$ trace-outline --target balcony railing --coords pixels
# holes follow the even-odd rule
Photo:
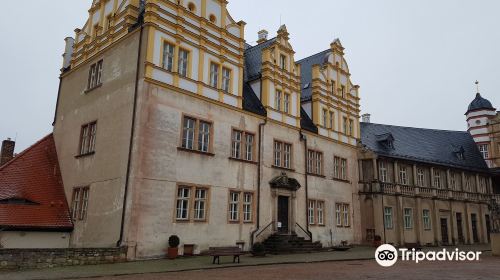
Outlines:
[[[380,193],[396,195],[412,196],[426,198],[435,198],[445,200],[451,199],[461,201],[468,201],[486,203],[490,203],[492,199],[496,200],[499,205],[500,203],[500,195],[496,195],[481,193],[474,193],[457,190],[441,189],[422,187],[403,185],[388,183],[377,182],[369,183],[365,182],[360,184],[360,189],[362,192],[373,193]]]

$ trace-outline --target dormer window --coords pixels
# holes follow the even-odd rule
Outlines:
[[[465,151],[463,147],[461,146],[459,147],[455,147],[454,152],[458,159],[461,160],[465,160]]]
[[[391,133],[387,133],[385,134],[377,135],[376,137],[378,142],[385,147],[389,149],[394,149],[394,143],[395,139]]]

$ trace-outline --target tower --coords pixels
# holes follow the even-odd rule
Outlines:
[[[490,123],[490,119],[494,118],[497,114],[496,109],[492,105],[490,101],[482,97],[479,91],[479,83],[480,82],[476,81],[477,89],[477,93],[475,98],[470,104],[466,113],[466,119],[468,127],[468,132],[471,134],[479,148],[489,167],[492,167],[492,164],[490,156],[491,155],[490,144],[491,143],[489,127]]]

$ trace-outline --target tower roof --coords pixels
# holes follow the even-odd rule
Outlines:
[[[481,109],[492,110],[496,110],[492,105],[490,101],[482,97],[480,93],[478,93],[477,92],[476,97],[470,104],[466,113],[467,114],[472,111],[481,110]]]

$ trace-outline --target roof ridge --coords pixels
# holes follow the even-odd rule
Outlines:
[[[261,43],[254,46],[251,46],[249,43],[250,47],[246,49],[245,48],[245,52],[257,47],[262,46],[262,45],[267,43],[271,41],[276,39],[278,37],[274,37],[270,39],[269,39],[264,42]]]
[[[321,51],[315,54],[313,54],[307,57],[301,59],[295,62],[298,63],[299,63],[306,60],[318,55],[322,54],[326,52],[331,51],[331,49],[326,49],[328,50]]]
[[[447,132],[462,133],[467,134],[470,133],[466,131],[452,130],[438,129],[426,128],[414,127],[395,125],[390,125],[386,124],[374,123],[370,122],[370,123],[365,122],[361,122],[361,124],[369,125],[373,125],[384,126],[401,128],[414,129],[425,130],[430,131],[434,131]]]
[[[4,164],[5,165],[0,166],[0,171],[1,171],[14,162],[18,159],[25,155],[26,153],[30,151],[38,145],[44,141],[46,141],[49,137],[53,136],[53,133],[50,133],[29,147],[24,150],[16,156],[14,157],[9,161]]]

